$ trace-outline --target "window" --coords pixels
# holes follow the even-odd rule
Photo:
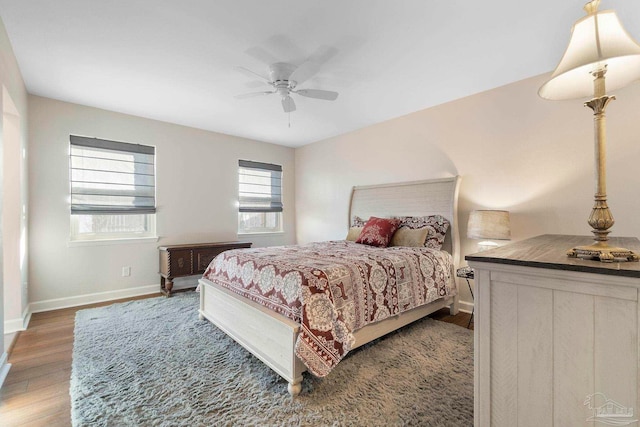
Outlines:
[[[71,240],[93,240],[147,237],[155,236],[155,147],[70,135],[70,182],[71,204]]]
[[[281,185],[282,177],[282,166],[243,160],[239,160],[239,200],[238,233],[247,233],[282,232],[282,213],[283,209]]]

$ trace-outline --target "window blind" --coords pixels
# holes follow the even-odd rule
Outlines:
[[[282,166],[278,165],[242,160],[239,160],[239,212],[283,212],[281,183],[282,179]]]
[[[84,215],[109,214],[144,214],[155,213],[155,147],[70,135],[70,145],[71,213]]]

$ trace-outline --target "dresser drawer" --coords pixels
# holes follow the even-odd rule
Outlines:
[[[192,265],[192,250],[175,250],[170,252],[170,265],[169,276],[175,277],[193,274]]]
[[[194,250],[194,267],[195,271],[194,274],[203,273],[206,269],[212,260],[219,254],[226,250],[223,248],[210,248],[206,249],[198,249]]]

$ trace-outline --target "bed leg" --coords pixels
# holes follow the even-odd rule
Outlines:
[[[302,379],[299,379],[294,382],[288,383],[288,387],[287,388],[289,393],[292,397],[296,397],[301,391],[302,387]]]
[[[204,316],[203,314],[199,312],[198,317],[199,320],[204,320]]]
[[[453,302],[452,302],[449,307],[451,316],[452,315],[454,315],[458,314],[459,310],[459,297],[456,295],[454,298]]]

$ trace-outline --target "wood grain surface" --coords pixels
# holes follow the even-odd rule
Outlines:
[[[613,275],[640,278],[640,262],[619,262],[607,263],[577,258],[570,258],[565,254],[568,250],[577,246],[593,244],[593,239],[587,236],[553,235],[548,234],[505,245],[498,248],[464,256],[467,261],[474,261],[564,270]],[[609,242],[611,246],[624,247],[640,254],[640,240],[632,237],[612,237]]]

